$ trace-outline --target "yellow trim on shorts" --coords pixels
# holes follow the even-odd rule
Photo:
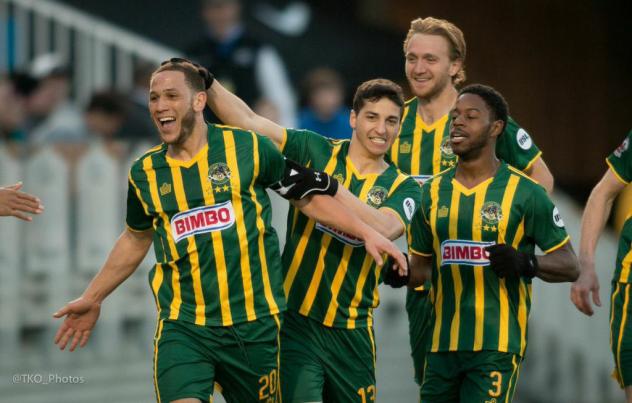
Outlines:
[[[158,403],[161,403],[160,392],[159,392],[157,376],[157,368],[158,348],[158,344],[160,339],[162,335],[163,325],[164,320],[159,318],[157,325],[155,340],[154,345],[154,353],[153,378],[155,391]]]

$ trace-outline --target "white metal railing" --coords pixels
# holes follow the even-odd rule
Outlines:
[[[27,68],[30,62],[37,56],[52,52],[60,54],[68,63],[72,63],[74,73],[73,82],[74,93],[78,102],[85,102],[95,89],[111,87],[125,90],[131,87],[133,67],[138,62],[150,62],[157,63],[168,58],[181,55],[179,51],[159,44],[93,16],[52,0],[0,0],[0,72],[15,68]]]

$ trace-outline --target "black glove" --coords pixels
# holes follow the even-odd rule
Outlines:
[[[405,276],[401,276],[398,271],[393,269],[394,262],[396,261],[389,255],[384,264],[382,269],[383,273],[382,274],[383,282],[393,288],[400,288],[407,285],[409,281],[410,277],[410,273],[408,265],[408,255],[404,253],[407,265],[407,270]]]
[[[177,64],[183,64],[187,63],[192,65],[197,68],[198,74],[204,79],[205,89],[209,89],[214,81],[214,76],[209,70],[202,66],[188,59],[175,57],[168,60],[162,62],[161,65],[162,66],[168,63]]]
[[[535,255],[527,253],[521,252],[506,244],[495,244],[485,248],[489,254],[490,266],[493,271],[501,278],[516,278],[522,276],[532,278],[536,276],[538,269],[538,262]]]
[[[270,185],[270,189],[276,192],[282,197],[289,200],[298,200],[311,195],[326,195],[333,196],[337,193],[338,187],[338,181],[334,179],[324,172],[315,170],[298,164],[284,156],[285,164],[284,178],[275,184]]]

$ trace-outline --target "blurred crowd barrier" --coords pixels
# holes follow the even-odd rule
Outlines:
[[[22,180],[26,191],[38,195],[45,206],[45,212],[28,224],[10,217],[0,220],[0,397],[0,401],[30,401],[77,402],[85,401],[140,402],[153,401],[152,372],[152,341],[157,313],[146,278],[154,258],[151,252],[136,273],[107,299],[93,337],[85,349],[71,353],[58,351],[52,341],[59,324],[51,315],[68,300],[78,297],[105,260],[118,235],[124,228],[127,171],[133,160],[152,145],[96,142],[81,145],[54,145],[27,150],[5,145],[0,146],[0,183],[7,185]],[[597,256],[603,305],[590,319],[579,313],[569,301],[569,284],[548,284],[534,280],[528,348],[517,389],[516,402],[608,403],[621,400],[622,393],[610,377],[612,358],[609,348],[608,307],[610,280],[616,249],[616,236],[608,232],[601,241]],[[405,291],[381,287],[381,305],[376,311],[378,402],[416,402],[416,388],[412,380],[412,365],[409,355],[407,319],[404,309]],[[556,194],[555,199],[577,249],[581,208],[564,195]],[[14,374],[35,374],[45,377],[54,375],[84,377],[86,383],[43,385],[14,381]],[[287,202],[273,195],[273,222],[283,245]],[[404,249],[406,244],[401,239],[398,244]]]

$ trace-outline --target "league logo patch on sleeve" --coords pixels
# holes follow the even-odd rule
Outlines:
[[[521,128],[517,131],[516,135],[516,139],[519,146],[521,148],[524,150],[528,150],[532,147],[533,143],[531,138],[530,136],[524,129]]]
[[[621,158],[623,152],[624,152],[628,149],[629,145],[629,140],[626,136],[626,138],[617,149],[613,153],[616,157]]]
[[[552,215],[554,224],[559,227],[562,228],[565,226],[564,222],[559,211],[557,207],[554,207]]]
[[[403,207],[405,215],[409,221],[412,219],[413,214],[415,210],[415,203],[413,199],[411,198],[406,198],[403,202]]]

